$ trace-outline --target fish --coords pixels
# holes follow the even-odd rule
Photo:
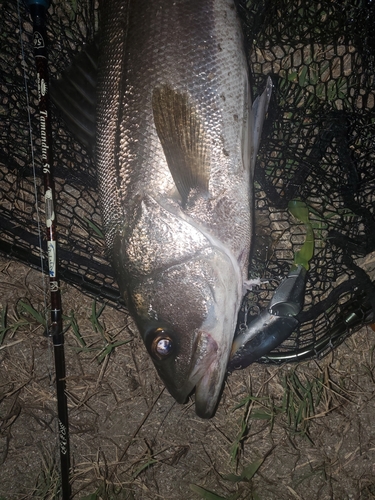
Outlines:
[[[100,4],[101,21],[97,63],[91,65],[97,72],[94,99],[90,95],[86,102],[96,101],[95,158],[104,234],[109,256],[121,292],[158,374],[169,392],[178,403],[185,403],[195,391],[195,411],[200,418],[212,418],[217,408],[230,355],[247,277],[252,237],[254,167],[264,121],[272,89],[272,81],[268,79],[263,93],[252,103],[248,64],[242,30],[234,0],[108,0]],[[80,118],[75,125],[80,127],[87,144],[92,140],[92,114],[86,112],[87,119]],[[81,93],[81,83],[74,83]]]
[[[110,257],[121,292],[159,375],[170,393],[178,403],[184,403],[195,390],[195,409],[198,416],[209,419],[216,410],[225,375],[243,295],[243,284],[247,277],[252,230],[253,172],[263,122],[272,87],[270,80],[261,98],[251,104],[249,73],[242,31],[235,4],[229,0],[137,0],[132,1],[108,0],[103,6],[98,68],[96,150],[96,162],[104,232]]]

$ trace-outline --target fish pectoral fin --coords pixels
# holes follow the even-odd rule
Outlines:
[[[267,77],[266,87],[262,94],[256,98],[253,104],[252,109],[252,143],[251,160],[250,158],[251,166],[251,171],[254,172],[255,163],[260,143],[263,126],[264,122],[271,96],[272,90],[272,81],[270,77]]]
[[[198,109],[191,103],[188,94],[176,91],[167,85],[164,85],[154,89],[152,99],[152,105],[155,127],[163,149],[168,166],[183,203],[187,201],[190,191],[194,189],[208,193],[210,173],[210,167],[206,135],[203,125],[198,115]]]
[[[95,139],[96,117],[96,89],[97,75],[98,43],[95,39],[84,51],[80,52],[71,65],[63,74],[60,80],[51,80],[51,97],[67,126],[76,138],[92,153],[94,148]]]

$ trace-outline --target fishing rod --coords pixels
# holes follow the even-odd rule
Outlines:
[[[58,418],[58,426],[61,467],[61,491],[63,500],[69,500],[71,496],[70,475],[70,453],[67,398],[66,394],[64,342],[62,323],[61,296],[57,268],[57,232],[54,205],[54,185],[52,171],[52,138],[50,116],[49,93],[49,79],[46,37],[46,12],[50,4],[50,0],[25,0],[30,12],[33,23],[33,41],[36,66],[40,122],[41,150],[42,155],[45,209],[46,231],[48,258],[49,281],[51,308],[51,325],[47,327],[48,335],[52,337],[54,352]]]

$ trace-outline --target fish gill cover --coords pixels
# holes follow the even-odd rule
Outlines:
[[[261,284],[248,293],[242,308],[240,323],[247,323],[266,306],[282,278],[287,275],[304,243],[311,224],[314,235],[313,257],[309,259],[304,309],[298,317],[301,326],[280,347],[261,360],[265,362],[281,362],[323,355],[364,324],[374,322],[375,310],[375,108],[374,60],[375,56],[375,7],[372,2],[281,1],[242,1],[239,6],[244,23],[255,94],[263,90],[267,76],[271,74],[274,90],[256,168],[256,216],[254,245],[249,274],[250,278],[261,278]],[[25,66],[31,116],[31,129],[35,146],[39,147],[36,83],[33,78],[32,26],[24,5],[20,3],[24,59],[21,49],[17,2],[3,1],[0,7],[0,119],[0,252],[37,268],[41,266],[24,73]],[[54,173],[57,197],[60,278],[99,299],[104,299],[116,307],[125,309],[107,260],[98,205],[94,165],[88,151],[77,142],[53,108]],[[57,79],[84,46],[92,42],[98,29],[97,2],[54,1],[49,11],[48,28],[50,72]],[[309,212],[307,220],[287,208],[297,200]],[[37,187],[39,210],[44,211],[40,183]],[[37,153],[34,158],[37,171],[42,169],[40,157]]]

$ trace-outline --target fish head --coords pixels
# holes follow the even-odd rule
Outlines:
[[[195,398],[196,412],[201,418],[210,418],[215,411],[223,383],[237,321],[238,310],[241,302],[242,280],[239,285],[231,258],[220,248],[208,245],[188,257],[165,267],[161,266],[148,275],[134,279],[134,271],[128,274],[125,294],[129,310],[136,323],[148,352],[160,377],[170,393],[178,403],[184,403],[195,388]]]
[[[203,418],[212,416],[219,397],[227,364],[237,320],[238,308],[238,299],[233,278],[226,269],[231,266],[229,260],[217,250],[210,249],[186,262],[174,266],[138,283],[132,287],[129,296],[129,304],[146,347],[162,380],[173,397],[180,403],[184,403],[191,392],[195,389],[195,401],[197,414]]]

